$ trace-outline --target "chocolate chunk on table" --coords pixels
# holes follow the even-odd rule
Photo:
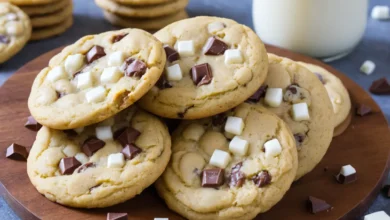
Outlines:
[[[130,160],[137,156],[138,154],[142,152],[142,150],[134,144],[130,144],[132,143],[125,145],[126,146],[122,149],[121,153],[125,156],[126,159]]]
[[[224,184],[224,170],[219,168],[213,168],[211,169],[207,169],[203,170],[202,179],[202,187],[218,187]]]
[[[345,176],[341,174],[336,175],[336,179],[339,183],[344,184],[348,184],[356,181],[357,180],[357,176],[356,173],[353,174]]]
[[[33,117],[34,116],[28,116],[27,121],[24,126],[28,129],[33,131],[37,131],[43,126],[37,122]]]
[[[60,170],[63,175],[68,175],[73,173],[81,164],[75,157],[65,157],[67,158],[62,158],[60,162],[59,167]]]
[[[107,220],[127,220],[128,218],[128,214],[126,213],[107,213]]]
[[[192,67],[190,72],[191,76],[192,79],[195,85],[199,86],[203,85],[208,84],[212,81],[212,72],[209,64],[207,63],[203,63],[205,64],[200,64],[193,67]]]
[[[91,156],[97,151],[105,146],[105,142],[96,138],[92,137],[84,141],[84,142],[82,146],[82,150],[87,156]]]
[[[311,196],[310,195],[307,201],[307,206],[310,212],[314,214],[319,213],[317,212],[327,211],[332,210],[330,209],[334,208],[325,201]]]
[[[168,45],[164,45],[164,49],[166,54],[167,60],[172,63],[173,62],[180,59],[180,56],[178,52],[173,48]]]
[[[124,146],[131,143],[134,143],[141,133],[137,130],[131,127],[126,127],[128,128],[121,129],[115,132],[114,135],[114,139],[118,141]]]
[[[264,170],[262,171],[252,178],[254,184],[260,188],[270,184],[272,179],[272,178],[268,171],[266,170]]]
[[[91,48],[87,54],[86,55],[88,64],[89,63],[91,63],[96,60],[100,58],[105,56],[106,54],[103,47],[96,45],[95,46]]]
[[[356,108],[356,114],[360,116],[365,116],[371,113],[372,111],[371,107],[364,104],[359,104]]]
[[[28,156],[28,153],[26,147],[19,145],[15,143],[14,143],[8,147],[6,151],[6,157],[10,159],[17,160],[26,160]]]
[[[224,54],[224,52],[228,49],[228,45],[224,42],[218,39],[214,36],[212,37],[210,37],[207,42],[204,49],[206,55],[220,55]]]
[[[147,67],[145,63],[139,60],[132,58],[128,58],[123,65],[122,69],[124,70],[126,76],[131,77],[142,77],[142,75],[144,75],[147,69]]]
[[[254,102],[259,102],[262,97],[265,97],[266,91],[268,87],[268,85],[263,85],[250,97],[249,97],[247,101]]]
[[[369,89],[369,90],[371,93],[381,95],[390,94],[390,85],[387,80],[386,78],[381,78],[373,82]]]

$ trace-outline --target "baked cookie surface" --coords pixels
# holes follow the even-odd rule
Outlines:
[[[32,29],[30,20],[28,16],[19,8],[9,3],[4,3],[0,2],[0,64],[6,61],[12,57],[21,50],[30,38]]]
[[[134,5],[139,6],[152,5],[166,3],[174,1],[175,0],[114,0],[114,1],[119,3],[122,4]]]
[[[114,115],[132,104],[145,94],[158,80],[163,70],[166,58],[162,44],[155,38],[147,32],[137,29],[125,29],[116,31],[107,32],[97,35],[85,36],[72,45],[68,46],[50,60],[49,65],[38,74],[33,84],[28,103],[29,109],[34,118],[40,123],[51,128],[63,130],[81,127],[99,122]]]
[[[232,111],[209,118],[183,122],[174,133],[172,137],[172,155],[170,163],[164,173],[158,180],[155,185],[159,194],[167,203],[168,207],[188,219],[208,219],[212,220],[235,219],[252,219],[257,215],[268,210],[279,201],[290,187],[296,173],[298,161],[294,137],[284,122],[275,115],[262,107],[243,103]]]
[[[291,130],[297,142],[297,146],[299,163],[296,179],[298,179],[313,169],[321,160],[325,154],[329,146],[332,139],[334,124],[334,115],[331,102],[325,88],[315,74],[293,61],[287,58],[280,57],[269,53],[269,69],[268,76],[263,85],[248,101],[265,107],[277,115],[285,121]]]
[[[20,7],[24,12],[30,16],[36,15],[40,15],[52,13],[56,12],[64,8],[68,5],[72,3],[72,0],[60,0],[49,4],[39,5],[32,5],[22,6]]]
[[[38,15],[30,16],[31,20],[32,27],[35,28],[45,27],[53,25],[58,24],[65,21],[67,19],[72,16],[73,10],[73,4],[69,4],[64,7],[64,8],[59,10],[59,11],[53,13],[42,15]]]
[[[140,106],[157,115],[170,118],[196,119],[211,116],[228,110],[242,103],[257,90],[264,80],[267,74],[268,62],[266,51],[262,42],[251,29],[232,20],[215,17],[197,17],[179,21],[169,25],[154,34],[165,46],[167,61],[165,72],[155,87],[140,100]]]
[[[335,128],[345,121],[350,113],[351,109],[351,101],[347,90],[340,79],[331,73],[327,70],[319,66],[313,64],[298,62],[298,63],[317,75],[323,83],[328,93],[330,99],[332,103],[334,114],[334,126]]]
[[[38,191],[52,201],[68,206],[86,208],[106,207],[123,202],[139,194],[150,185],[161,175],[168,163],[171,153],[171,140],[166,126],[156,117],[133,106],[110,118],[97,124],[73,130],[60,131],[43,126],[37,134],[37,137],[30,152],[27,163],[27,171],[31,181]]]

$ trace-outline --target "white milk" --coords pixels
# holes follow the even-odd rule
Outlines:
[[[253,0],[253,21],[255,29],[257,33],[265,43],[274,45],[316,57],[328,57],[346,53],[354,48],[362,38],[366,25],[368,5],[368,0]]]

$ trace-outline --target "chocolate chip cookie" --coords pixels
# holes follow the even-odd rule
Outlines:
[[[171,153],[171,140],[166,126],[156,117],[133,106],[110,118],[97,124],[70,130],[56,130],[43,126],[38,133],[29,155],[27,163],[27,171],[31,181],[38,191],[50,200],[67,206],[85,208],[97,208],[111,206],[128,200],[139,194],[150,185],[161,175],[168,163]]]
[[[166,60],[163,45],[155,37],[144,31],[137,29],[125,29],[117,31],[112,31],[83,37],[75,43],[65,48],[50,60],[49,65],[38,74],[33,84],[28,103],[31,114],[39,123],[48,127],[61,130],[81,127],[99,122],[112,116],[131,105],[146,93],[159,79],[165,65]]]
[[[244,103],[233,110],[210,118],[190,121],[183,121],[172,137],[172,158],[167,168],[155,185],[159,194],[171,209],[188,219],[217,219],[221,220],[228,219],[252,219],[257,215],[268,210],[280,200],[289,188],[295,177],[298,164],[297,154],[294,137],[285,123],[278,117],[261,106],[251,105]]]
[[[9,3],[0,3],[0,64],[3,63],[12,57],[21,50],[30,38],[32,29],[29,17],[19,8]]]
[[[334,124],[334,115],[331,102],[325,88],[317,76],[297,63],[287,58],[283,58],[269,53],[269,69],[268,76],[264,83],[252,97],[248,99],[248,102],[263,106],[277,115],[285,121],[293,133],[297,143],[299,163],[297,174],[295,179],[298,179],[313,169],[321,160],[325,154],[329,146],[332,139]]]
[[[268,61],[265,48],[261,40],[251,29],[232,20],[215,17],[196,17],[179,21],[168,26],[155,33],[156,37],[166,45],[164,47],[168,61],[163,75],[155,87],[140,100],[140,106],[153,113],[163,117],[172,118],[197,119],[214,115],[228,110],[242,103],[258,89],[265,79],[268,67]]]

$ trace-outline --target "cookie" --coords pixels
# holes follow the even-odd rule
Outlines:
[[[190,121],[184,121],[174,133],[172,137],[172,154],[170,163],[155,185],[159,194],[171,209],[188,219],[217,219],[221,220],[240,219],[253,219],[257,215],[268,210],[279,201],[290,187],[296,174],[298,161],[294,137],[285,123],[278,117],[261,106],[250,105],[244,103],[228,113],[209,118]]]
[[[156,5],[151,5],[140,7],[136,7],[128,5],[122,5],[112,0],[95,0],[96,4],[103,9],[112,13],[128,17],[135,17],[150,18],[162,16],[172,14],[182,10],[187,6],[189,0],[180,0],[170,1],[164,4]]]
[[[335,128],[343,123],[347,118],[350,113],[351,109],[351,101],[347,90],[340,79],[325,69],[319,66],[313,64],[298,62],[298,63],[317,75],[321,81],[324,85],[327,91],[333,107],[334,115],[334,126]]]
[[[214,115],[228,110],[242,103],[258,89],[265,79],[268,67],[268,61],[266,51],[262,42],[259,38],[251,29],[232,20],[214,17],[197,17],[176,22],[158,31],[155,35],[159,40],[165,44],[168,60],[165,72],[155,87],[140,100],[140,106],[153,113],[163,117],[172,118],[196,119]]]
[[[159,4],[166,3],[174,1],[175,0],[114,0],[114,1],[119,3],[122,4],[134,5],[138,6],[153,5]]]
[[[183,10],[179,12],[174,14],[162,17],[146,19],[133,18],[127,17],[122,16],[111,13],[107,11],[104,11],[104,16],[111,24],[123,27],[130,27],[151,30],[155,30],[160,29],[176,21],[188,18],[188,15],[186,11]]]
[[[0,2],[2,2],[6,1],[11,3],[15,5],[21,6],[28,5],[37,5],[53,3],[58,1],[60,0],[0,0]]]
[[[68,5],[72,3],[72,1],[70,0],[60,0],[53,3],[41,5],[32,5],[22,6],[20,7],[24,12],[30,16],[48,14],[56,12],[64,8]]]
[[[31,23],[33,28],[36,28],[45,27],[57,24],[62,22],[71,16],[72,16],[73,10],[73,4],[69,4],[62,9],[61,10],[54,13],[43,15],[33,16],[29,17],[31,18]]]
[[[21,10],[17,7],[9,3],[0,3],[0,64],[3,63],[12,57],[22,49],[29,39],[31,35],[31,25],[29,17]]]
[[[34,29],[30,39],[32,41],[45,39],[59,35],[63,33],[71,27],[73,23],[73,17],[69,17],[64,21],[58,24],[51,26],[40,28],[36,28]]]
[[[146,93],[157,81],[161,75],[166,61],[163,45],[157,39],[147,32],[137,29],[122,29],[124,30],[112,31],[83,37],[73,44],[65,48],[50,60],[49,65],[38,74],[34,81],[28,103],[31,114],[39,123],[48,127],[62,130],[80,127],[99,122],[108,118],[131,105]]]
[[[296,140],[298,153],[299,162],[296,180],[312,170],[321,160],[325,154],[329,146],[332,139],[334,125],[333,121],[334,117],[332,106],[326,90],[319,79],[311,72],[297,63],[287,58],[280,57],[269,53],[269,67],[268,76],[263,85],[259,89],[248,101],[257,105],[261,105],[273,112],[285,121],[290,128]]]
[[[29,155],[27,163],[27,170],[29,178],[38,191],[50,200],[67,206],[83,208],[98,208],[110,206],[123,202],[139,194],[150,185],[161,175],[168,163],[171,153],[171,140],[166,126],[156,117],[134,107],[130,107],[111,118],[97,124],[73,130],[56,130],[43,126],[38,133]]]

